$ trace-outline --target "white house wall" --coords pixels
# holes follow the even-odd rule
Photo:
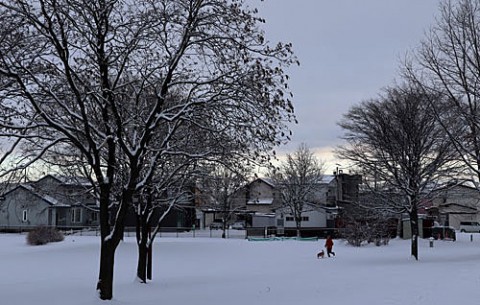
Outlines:
[[[469,187],[461,186],[456,186],[449,189],[443,189],[434,191],[435,196],[432,201],[433,206],[440,207],[445,204],[457,204],[459,205],[473,208],[477,210],[477,213],[473,215],[471,214],[461,214],[449,213],[449,225],[455,228],[455,229],[459,229],[460,223],[462,221],[476,221],[480,222],[480,193],[477,189]],[[440,210],[441,213],[445,211]]]
[[[327,227],[327,215],[325,211],[321,210],[315,210],[302,213],[302,217],[308,217],[308,221],[301,221],[301,228],[322,228]],[[285,220],[288,217],[294,217],[284,210],[277,212],[277,219],[281,219],[283,215],[284,224],[284,228],[295,228],[296,224],[294,220],[290,221]]]
[[[450,214],[449,217],[449,226],[451,226],[458,230],[460,227],[460,222],[469,221],[475,222],[479,222],[478,215],[479,214],[474,215],[462,214]]]
[[[275,226],[276,221],[275,220],[275,216],[257,215],[252,215],[252,227],[266,227]]]
[[[478,190],[471,188],[459,186],[446,190],[435,191],[436,197],[432,201],[434,206],[438,206],[442,204],[450,203],[454,203],[475,208],[480,208],[480,194]]]

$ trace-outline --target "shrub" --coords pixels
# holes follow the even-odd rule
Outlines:
[[[27,243],[31,245],[42,245],[46,244],[50,242],[57,242],[65,240],[63,234],[54,228],[47,227],[43,226],[39,226],[29,232],[26,238],[27,239]]]
[[[343,233],[345,238],[349,244],[355,246],[355,247],[359,247],[363,244],[362,243],[368,240],[369,233],[368,231],[368,227],[360,221],[356,221],[352,219],[349,223],[345,228]]]

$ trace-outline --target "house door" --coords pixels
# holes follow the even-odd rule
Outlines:
[[[56,222],[56,226],[66,226],[66,209],[57,209],[56,212],[56,218],[55,216]]]

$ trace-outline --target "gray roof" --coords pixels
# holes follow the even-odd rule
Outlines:
[[[33,187],[27,184],[21,184],[16,187],[5,193],[4,196],[14,192],[20,188],[26,190],[26,191],[31,193],[37,197],[43,200],[52,206],[59,207],[69,207],[70,205],[64,203],[52,197],[53,196],[39,194]]]

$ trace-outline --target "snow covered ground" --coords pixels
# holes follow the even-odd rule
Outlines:
[[[480,234],[474,234],[472,243],[469,234],[459,234],[456,242],[436,241],[431,249],[428,240],[420,240],[420,261],[410,258],[409,241],[395,239],[386,247],[367,246],[360,248],[354,248],[337,239],[334,249],[337,254],[335,258],[316,259],[316,253],[323,245],[323,241],[248,241],[243,239],[193,238],[175,238],[163,237],[157,240],[154,250],[154,280],[146,285],[135,282],[136,252],[134,237],[127,237],[117,250],[113,301],[105,302],[97,299],[95,288],[98,266],[99,238],[92,236],[67,236],[64,242],[38,246],[26,246],[24,235],[5,234],[0,236],[0,304],[11,305],[78,305],[101,304],[124,305],[191,305],[276,305],[299,304],[303,305],[336,304],[449,305],[456,304],[467,305],[480,303]]]

